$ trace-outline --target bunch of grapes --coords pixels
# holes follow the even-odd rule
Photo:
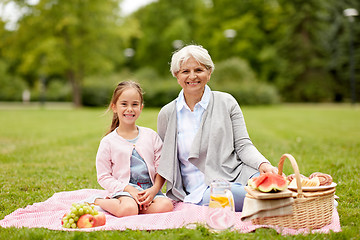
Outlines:
[[[91,205],[87,203],[73,203],[71,208],[69,209],[71,210],[70,212],[65,214],[62,219],[62,226],[65,228],[77,228],[77,222],[81,216],[85,214],[89,214],[93,215],[93,216],[98,214],[98,212],[95,208],[94,210],[94,205]]]

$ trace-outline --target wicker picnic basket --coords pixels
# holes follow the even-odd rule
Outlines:
[[[284,154],[280,159],[278,167],[279,174],[282,175],[283,165],[286,158],[290,160],[292,167],[294,171],[297,184],[297,193],[292,194],[294,199],[293,206],[293,215],[258,218],[252,220],[252,223],[258,225],[272,225],[297,229],[303,228],[318,229],[331,223],[334,205],[334,199],[335,187],[328,190],[312,192],[306,195],[302,190],[299,168],[295,159],[291,154]]]

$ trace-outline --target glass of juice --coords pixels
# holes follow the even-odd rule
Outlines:
[[[235,209],[233,196],[231,192],[231,187],[229,181],[218,179],[220,180],[214,180],[210,185],[210,199],[207,211],[206,222],[209,228],[216,231],[220,231],[230,229],[234,226],[235,222]]]

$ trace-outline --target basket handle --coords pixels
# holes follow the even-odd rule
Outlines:
[[[297,163],[294,157],[290,154],[288,154],[286,153],[281,156],[278,166],[278,174],[281,175],[282,175],[283,171],[283,167],[285,159],[288,158],[290,161],[295,174],[296,184],[297,182],[297,188],[298,198],[304,197],[302,190],[301,182],[300,173]]]

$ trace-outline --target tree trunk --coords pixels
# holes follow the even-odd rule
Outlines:
[[[75,73],[73,70],[69,70],[67,74],[67,75],[72,87],[72,94],[73,98],[72,100],[75,107],[78,108],[82,106],[82,98],[80,80],[82,80],[77,78]]]

